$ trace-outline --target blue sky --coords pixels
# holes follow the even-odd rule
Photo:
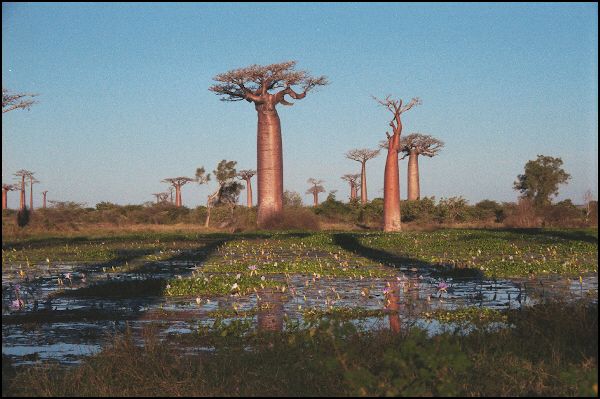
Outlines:
[[[204,4],[72,4],[2,4],[2,82],[11,91],[39,93],[38,102],[30,111],[17,110],[2,115],[2,182],[11,182],[13,172],[23,168],[35,171],[41,183],[34,187],[35,204],[41,203],[40,191],[49,190],[48,199],[84,202],[91,206],[103,200],[126,205],[154,200],[150,194],[167,190],[162,178],[193,175],[200,165],[212,171],[221,159],[237,160],[239,169],[256,168],[256,111],[246,102],[224,103],[208,89],[216,74],[247,65],[297,60],[297,67],[328,78],[332,84],[314,91],[291,107],[280,107],[284,149],[284,187],[301,193],[306,204],[313,199],[305,193],[309,176],[322,179],[327,190],[338,189],[337,198],[346,199],[350,191],[340,175],[359,172],[359,164],[343,157],[352,148],[374,147],[384,138],[390,115],[369,96],[420,97],[424,103],[403,115],[404,133],[421,132],[435,136],[447,144],[438,157],[421,159],[421,196],[449,197],[462,195],[472,203],[486,198],[513,202],[517,197],[512,184],[527,162],[540,154],[561,157],[572,178],[557,199],[571,198],[579,204],[587,188],[598,198],[598,5],[592,4],[315,4]],[[381,155],[367,164],[368,197],[382,196],[385,157]],[[208,186],[188,185],[183,188],[183,203],[188,206],[203,204],[214,183]],[[406,196],[406,161],[401,161],[401,196]],[[17,207],[18,194],[9,193],[9,207]]]

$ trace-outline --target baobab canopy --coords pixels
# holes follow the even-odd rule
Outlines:
[[[325,76],[313,77],[306,71],[294,71],[296,61],[286,61],[281,63],[263,66],[259,65],[254,65],[233,70],[217,75],[213,79],[220,82],[210,87],[210,90],[222,96],[221,101],[236,101],[245,100],[249,102],[262,103],[266,101],[265,95],[273,95],[268,91],[283,89],[275,94],[275,104],[294,105],[283,98],[287,95],[295,99],[302,99],[308,91],[319,85],[324,85],[328,83]],[[303,89],[299,94],[290,87],[298,85]]]

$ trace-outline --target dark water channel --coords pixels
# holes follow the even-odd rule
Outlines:
[[[151,324],[158,325],[161,337],[174,333],[187,333],[195,331],[199,325],[212,326],[217,318],[227,321],[234,319],[233,312],[251,319],[259,329],[278,330],[285,328],[286,320],[302,320],[306,311],[324,311],[341,308],[383,310],[380,315],[363,318],[356,323],[363,328],[401,330],[406,323],[419,325],[434,334],[445,329],[444,323],[427,320],[421,315],[440,309],[447,310],[476,306],[500,310],[531,305],[547,299],[575,299],[585,297],[598,301],[598,274],[572,279],[556,276],[516,279],[442,279],[422,270],[400,267],[395,278],[332,278],[310,275],[276,276],[284,289],[258,292],[247,296],[227,296],[211,298],[149,296],[136,298],[81,298],[59,297],[49,299],[49,295],[60,289],[72,290],[108,280],[118,281],[154,278],[171,278],[202,270],[202,262],[177,261],[147,263],[145,272],[118,273],[106,268],[89,266],[81,263],[39,264],[22,270],[18,265],[4,265],[2,276],[2,353],[18,364],[37,363],[51,360],[65,364],[76,363],[84,356],[95,353],[128,327],[135,332]],[[217,311],[228,311],[220,316]]]

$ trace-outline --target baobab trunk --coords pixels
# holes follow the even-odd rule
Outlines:
[[[385,168],[384,179],[384,231],[401,231],[400,197],[399,180],[399,173],[398,150],[400,133],[392,135],[388,140],[388,151]]]
[[[416,150],[411,150],[409,154],[408,169],[407,176],[408,174],[408,200],[419,200],[420,198],[419,176],[418,157],[419,155]]]
[[[264,226],[281,217],[283,210],[283,176],[282,143],[280,120],[276,110],[274,106],[267,104],[256,104],[258,116],[257,139],[257,173],[258,195],[258,207],[257,222],[259,226]]]
[[[366,174],[366,162],[362,161],[361,176],[361,202],[363,205],[367,203],[367,195]]]
[[[318,194],[319,193],[315,192],[313,194],[314,205],[312,206],[317,207],[318,205]]]
[[[3,189],[2,192],[2,210],[7,209],[7,193],[8,191]]]
[[[176,207],[180,207],[181,205],[181,188],[180,186],[176,186],[175,188],[176,190],[176,195],[175,193],[176,200],[176,204],[175,202]]]
[[[30,211],[33,211],[33,184],[34,183],[30,184]]]
[[[43,209],[46,209],[46,199],[47,193],[45,192],[43,192]]]
[[[251,178],[247,178],[249,179],[246,179],[247,199],[247,207],[251,209],[253,201],[252,197],[252,193]]]

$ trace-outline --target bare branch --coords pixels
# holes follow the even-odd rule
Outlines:
[[[31,106],[38,102],[30,99],[23,99],[26,97],[34,97],[38,94],[26,93],[10,93],[8,89],[4,88],[2,90],[2,114],[16,109],[23,109],[29,110]]]

